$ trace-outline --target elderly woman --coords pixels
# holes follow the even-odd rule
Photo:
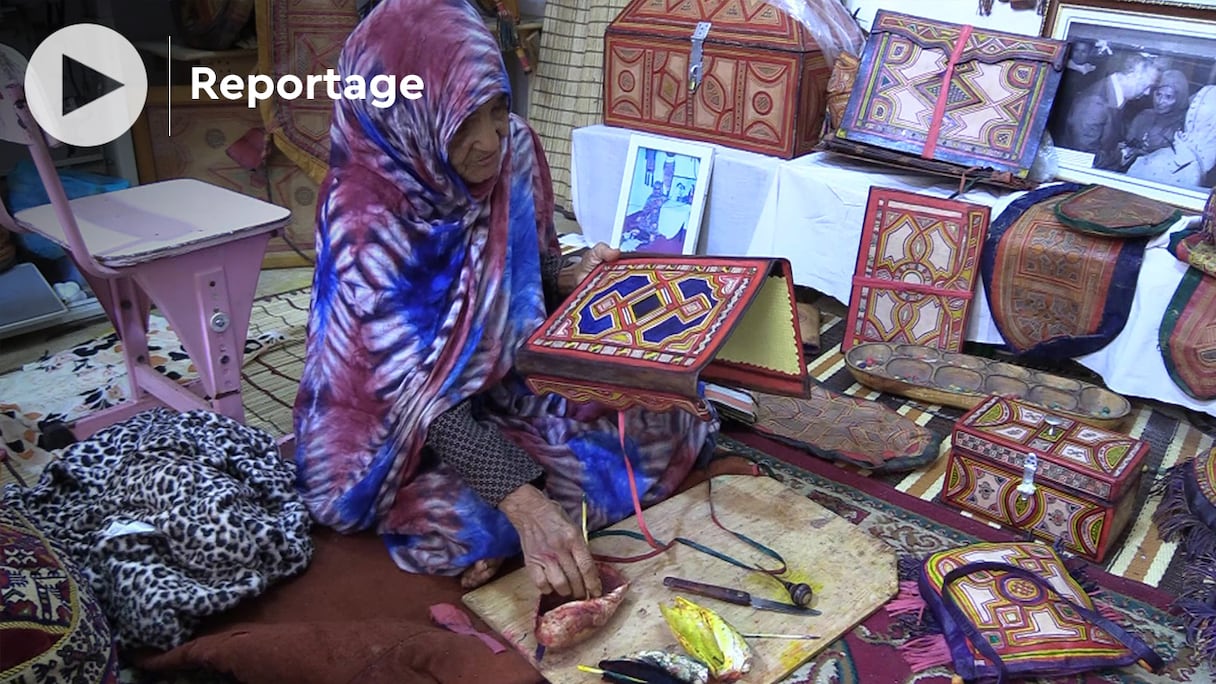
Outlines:
[[[423,96],[384,108],[354,98],[336,102],[332,127],[330,168],[318,207],[317,262],[309,321],[307,357],[294,412],[300,489],[316,520],[345,533],[375,528],[398,566],[412,573],[460,575],[466,588],[489,581],[505,558],[520,554],[538,591],[580,597],[599,595],[600,579],[576,521],[586,497],[591,529],[607,526],[634,512],[615,410],[529,393],[512,369],[516,351],[546,317],[546,293],[567,292],[598,263],[618,254],[601,243],[580,264],[559,273],[549,169],[535,133],[510,111],[510,86],[498,46],[472,6],[464,0],[388,0],[378,5],[349,37],[339,61],[341,77],[418,74],[424,82]],[[664,499],[711,452],[718,425],[683,413],[626,412],[624,438],[642,506]]]
[[[1138,157],[1171,145],[1175,134],[1183,129],[1190,93],[1190,84],[1184,73],[1178,70],[1168,70],[1163,73],[1160,82],[1152,91],[1152,104],[1137,114],[1128,128],[1124,154],[1126,164]]]
[[[1172,186],[1207,191],[1206,180],[1216,163],[1216,86],[1209,85],[1202,88],[1192,97],[1183,122],[1183,129],[1175,134],[1171,146],[1158,149],[1135,160],[1127,170],[1127,175]]]

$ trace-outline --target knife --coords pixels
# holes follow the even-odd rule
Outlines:
[[[666,576],[663,581],[664,585],[676,591],[681,591],[724,601],[737,605],[750,606],[756,609],[787,613],[798,615],[815,616],[823,614],[819,610],[801,607],[791,603],[787,603],[754,597],[748,592],[721,586],[702,583],[670,576]]]

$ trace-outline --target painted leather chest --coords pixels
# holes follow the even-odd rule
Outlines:
[[[722,145],[788,159],[811,152],[821,137],[830,67],[809,31],[788,14],[762,0],[632,0],[606,30],[604,46],[604,124]]]
[[[1049,542],[1060,541],[1065,548],[1101,564],[1132,514],[1144,462],[1149,450],[1147,443],[1124,434],[1097,428],[1013,399],[992,396],[959,419],[954,430],[943,494],[944,502],[1003,525],[1021,529]]]
[[[839,149],[884,151],[868,155],[878,159],[900,159],[909,164],[924,162],[927,169],[940,168],[941,162],[972,171],[1000,174],[1010,183],[1028,178],[1061,79],[1068,48],[1065,41],[1033,37],[938,21],[912,15],[881,10],[876,13],[842,121],[835,135]]]

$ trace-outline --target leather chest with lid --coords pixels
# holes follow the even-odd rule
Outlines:
[[[1066,548],[1096,562],[1103,562],[1132,515],[1149,444],[1121,433],[1095,427],[1014,399],[992,396],[956,421],[943,492],[944,502],[1003,525],[1021,529],[1050,542],[1060,541]]]

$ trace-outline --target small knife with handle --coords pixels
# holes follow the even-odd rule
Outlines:
[[[794,604],[753,597],[748,592],[721,586],[702,583],[676,577],[668,576],[663,579],[664,586],[674,590],[708,597],[743,606],[750,606],[756,609],[787,613],[796,615],[815,616],[823,614],[819,610],[801,607]]]

